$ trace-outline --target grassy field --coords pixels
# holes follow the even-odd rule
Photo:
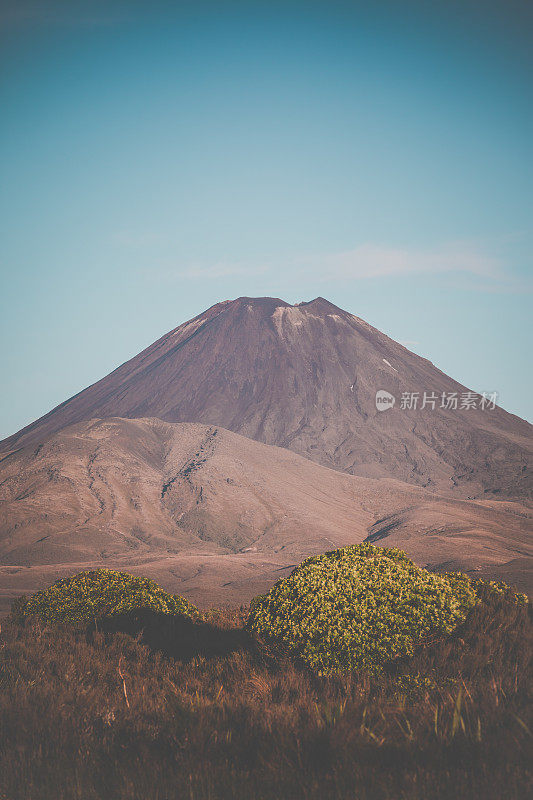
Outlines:
[[[281,661],[242,628],[246,612],[211,612],[198,622],[152,613],[117,619],[104,630],[48,626],[34,619],[24,625],[4,621],[0,638],[0,797],[4,800],[203,800],[221,798],[264,800],[349,798],[353,800],[372,798],[432,800],[441,798],[477,800],[524,798],[532,793],[531,764],[533,626],[530,607],[516,605],[503,597],[486,597],[451,638],[425,644],[410,660],[390,665],[383,676],[356,674],[332,678],[317,677],[290,661]]]

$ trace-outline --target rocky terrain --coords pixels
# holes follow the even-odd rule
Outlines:
[[[419,563],[435,569],[461,569],[485,576],[502,576],[529,592],[532,588],[531,513],[527,505],[516,501],[460,500],[389,478],[372,478],[349,475],[323,466],[283,448],[264,445],[211,424],[168,423],[152,418],[134,420],[114,418],[76,423],[34,445],[29,444],[3,459],[0,468],[0,604],[5,611],[13,597],[48,585],[57,578],[98,564],[152,577],[169,590],[183,595],[202,606],[239,604],[264,591],[307,556],[365,540],[402,547]]]

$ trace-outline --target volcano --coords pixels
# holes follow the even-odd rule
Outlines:
[[[482,406],[482,399],[432,365],[357,317],[321,298],[295,305],[273,298],[244,298],[218,303],[202,314],[171,331],[125,364],[0,444],[0,452],[6,454],[30,444],[38,444],[69,425],[94,418],[156,418],[168,422],[214,424],[257,441],[289,449],[324,466],[359,476],[392,478],[462,498],[530,498],[532,488],[529,467],[533,439],[531,425],[498,407]],[[376,392],[385,392],[396,400],[383,411],[376,407]]]
[[[385,546],[397,546],[430,569],[460,570],[509,581],[528,593],[533,589],[533,564],[530,456],[532,426],[480,397],[360,319],[321,298],[294,306],[276,298],[242,298],[217,304],[199,316],[177,327],[125,364],[0,444],[0,605],[5,611],[14,596],[41,588],[61,576],[100,565],[148,576],[202,606],[246,601],[265,590],[307,556],[366,540]]]

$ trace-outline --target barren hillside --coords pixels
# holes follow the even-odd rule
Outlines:
[[[36,446],[29,445],[2,460],[0,467],[0,578],[4,605],[16,594],[32,591],[61,575],[96,565],[105,565],[155,577],[168,589],[178,592],[203,605],[244,602],[264,590],[306,556],[361,541],[368,536],[379,543],[400,545],[421,564],[471,570],[488,575],[504,574],[528,589],[531,571],[531,514],[523,504],[455,500],[391,479],[353,476],[329,469],[282,448],[267,446],[215,426],[167,423],[154,419],[113,419],[77,423]]]

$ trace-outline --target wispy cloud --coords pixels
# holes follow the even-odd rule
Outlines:
[[[459,242],[437,248],[423,250],[389,247],[370,243],[361,245],[349,251],[318,255],[306,259],[310,267],[325,269],[329,274],[339,278],[369,278],[415,274],[433,274],[457,272],[491,278],[497,278],[503,276],[503,268],[499,260],[484,253],[473,245]]]
[[[255,265],[249,262],[230,262],[221,261],[210,264],[193,262],[182,268],[174,268],[170,266],[155,266],[139,270],[138,274],[148,280],[160,283],[174,283],[180,280],[203,280],[208,279],[213,280],[234,277],[247,278],[264,274],[273,274],[268,265]]]
[[[353,280],[366,280],[415,276],[446,276],[464,288],[488,291],[504,291],[511,292],[531,290],[531,283],[523,278],[513,275],[501,258],[491,255],[478,245],[468,242],[454,242],[439,247],[423,249],[395,247],[371,243],[366,243],[346,251],[299,254],[275,258],[240,260],[221,260],[213,263],[193,262],[179,266],[166,265],[150,271],[151,277],[162,281],[216,279],[265,276],[277,282],[312,280],[316,283],[336,281],[342,283]]]

